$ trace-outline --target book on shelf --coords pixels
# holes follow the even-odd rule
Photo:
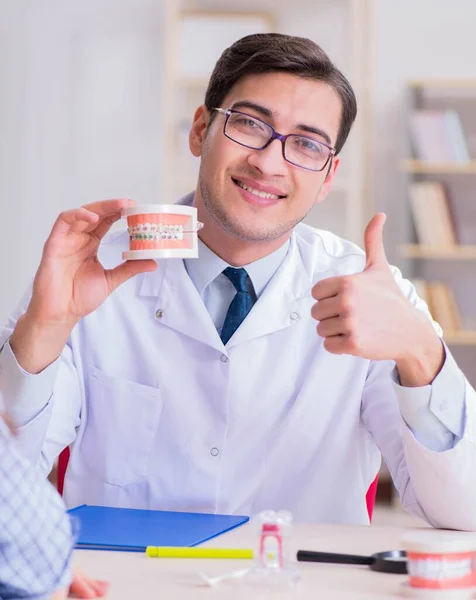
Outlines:
[[[417,278],[412,281],[419,297],[426,302],[433,318],[442,327],[443,332],[448,331],[453,332],[462,330],[462,321],[454,293],[451,287],[446,283],[439,281],[427,281],[421,278]]]
[[[445,188],[440,182],[432,181],[415,181],[410,184],[410,191],[409,189],[411,211],[418,241],[422,245],[443,247],[453,246],[458,243],[453,220],[449,204],[448,195]]]
[[[446,162],[466,162],[471,159],[468,146],[459,115],[454,109],[439,110],[419,109],[413,111],[410,117],[410,137],[415,157],[423,161]]]

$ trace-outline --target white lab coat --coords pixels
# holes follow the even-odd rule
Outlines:
[[[466,395],[465,433],[450,450],[436,453],[420,445],[401,417],[395,384],[391,376],[393,364],[327,353],[310,314],[312,285],[323,278],[362,271],[365,259],[361,250],[334,235],[299,225],[293,234],[289,254],[241,326],[224,347],[208,313],[181,260],[160,260],[158,271],[135,277],[117,290],[103,305],[76,326],[61,359],[37,376],[21,375],[7,344],[2,351],[3,392],[10,390],[14,417],[22,423],[21,436],[27,454],[47,471],[62,448],[73,445],[65,486],[65,502],[71,507],[82,503],[128,507],[249,514],[268,508],[289,508],[298,520],[347,523],[368,523],[365,494],[379,469],[382,453],[406,508],[437,526],[476,530],[476,471],[475,392],[463,378],[449,354],[445,377],[463,382],[459,392]],[[107,268],[119,263],[128,239],[122,234],[113,234],[101,247],[101,260]],[[427,310],[409,282],[394,273],[404,293],[422,310]],[[433,407],[444,419],[444,402]],[[12,320],[2,336],[5,341],[14,324]]]

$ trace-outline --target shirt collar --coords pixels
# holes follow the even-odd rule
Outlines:
[[[222,273],[225,268],[231,266],[217,255],[199,239],[198,241],[199,259],[184,259],[186,269],[200,296],[207,286]],[[252,282],[257,297],[259,297],[283,261],[289,249],[289,239],[285,244],[272,253],[258,260],[242,267],[246,269]]]
[[[185,267],[200,296],[205,289],[223,270],[229,266],[226,262],[217,255],[198,238],[198,258],[184,259]]]
[[[289,239],[286,243],[272,253],[256,261],[244,266],[252,282],[257,297],[259,297],[282,263],[288,252],[290,244]]]
[[[225,268],[231,266],[218,256],[199,239],[198,240],[199,259],[184,259],[185,267],[200,296],[208,285],[222,273]],[[254,262],[244,266],[253,284],[253,287],[257,297],[259,297],[283,261],[286,256],[290,246],[289,239],[285,244],[272,253]],[[193,192],[181,198],[177,203],[191,206],[193,203],[194,193]]]

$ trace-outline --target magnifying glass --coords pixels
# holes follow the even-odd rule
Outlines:
[[[335,553],[320,552],[305,550],[299,550],[297,553],[297,561],[338,564],[363,565],[369,566],[371,570],[385,573],[402,574],[407,574],[407,559],[405,551],[397,550],[376,553],[369,556],[351,555]]]

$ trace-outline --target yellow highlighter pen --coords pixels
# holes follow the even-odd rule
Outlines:
[[[250,549],[237,549],[194,547],[160,547],[148,546],[146,549],[146,555],[149,557],[164,558],[195,558],[218,559],[253,559],[253,551]]]

